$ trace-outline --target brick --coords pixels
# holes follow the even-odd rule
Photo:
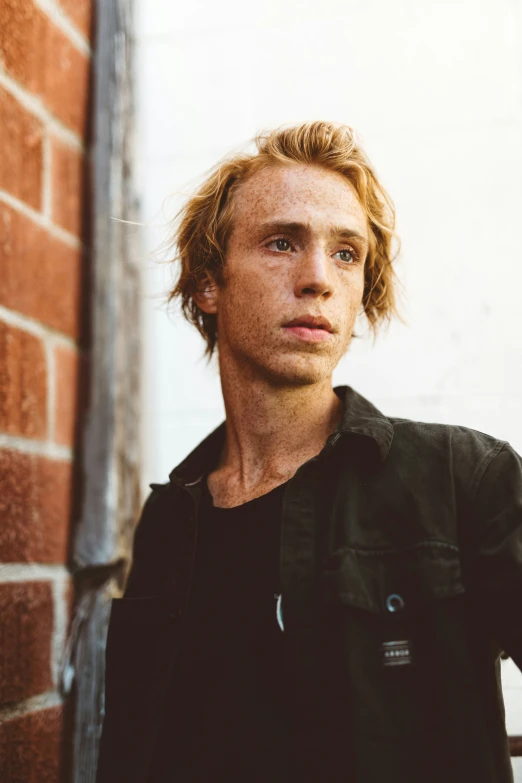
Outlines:
[[[43,32],[46,18],[44,13],[31,2],[24,0],[4,0],[0,5],[0,53],[4,67],[13,77],[19,81],[32,92],[39,92],[45,60],[45,53],[42,48]]]
[[[83,154],[67,146],[56,139],[52,139],[51,154],[52,200],[52,218],[55,223],[77,236],[81,237],[88,204],[84,204],[84,158]]]
[[[76,27],[90,40],[92,37],[93,3],[89,0],[59,0],[59,4],[63,10]]]
[[[61,346],[55,346],[55,372],[56,382],[55,405],[55,420],[54,441],[60,445],[74,446],[76,427],[79,418],[78,414],[80,405],[78,398],[80,365],[78,352]]]
[[[0,615],[2,619],[2,632],[0,636],[0,703],[4,704],[18,701],[44,692],[52,688],[52,674],[51,669],[53,625],[53,601],[51,582],[0,583]]]
[[[75,131],[83,135],[85,131],[89,85],[89,59],[79,51],[63,32],[55,26],[45,13],[30,0],[3,0],[0,4],[0,58],[6,71],[32,93],[40,97],[52,113]]]
[[[0,322],[0,364],[2,371],[0,378],[0,430],[6,433],[39,439],[45,438],[47,434],[47,371],[43,344],[40,339],[22,330]]]
[[[23,108],[15,98],[0,88],[0,188],[6,190],[13,196],[23,201],[35,209],[40,210],[42,203],[42,159],[43,129],[40,122]]]
[[[90,63],[88,58],[74,47],[63,33],[53,25],[49,23],[45,65],[43,98],[45,103],[52,113],[83,137],[86,135],[90,81]]]
[[[71,463],[0,448],[0,475],[2,479],[2,490],[0,494],[0,562],[30,562],[63,564],[67,561],[69,532],[72,514],[73,476]]]
[[[0,304],[10,309],[31,317],[74,338],[78,338],[80,331],[80,309],[82,258],[80,250],[72,248],[50,234],[27,217],[5,205],[0,204],[0,266],[2,270],[0,277]]]
[[[62,707],[54,707],[26,714],[6,721],[0,724],[0,780],[6,783],[58,783],[67,779],[64,774],[62,757],[65,736],[64,711]]]

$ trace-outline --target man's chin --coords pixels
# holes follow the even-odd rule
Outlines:
[[[324,357],[293,357],[283,356],[278,360],[270,363],[270,366],[265,368],[266,374],[274,385],[290,385],[301,386],[319,383],[331,377],[334,368],[331,362]]]

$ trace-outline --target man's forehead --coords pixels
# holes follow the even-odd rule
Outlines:
[[[349,218],[351,224],[358,223],[361,227],[366,224],[366,215],[353,186],[346,177],[339,173],[315,164],[290,163],[279,165],[269,165],[255,172],[240,187],[234,197],[234,211],[236,220],[259,223],[279,219],[309,222],[312,214],[329,216],[329,221],[333,224],[343,223]]]

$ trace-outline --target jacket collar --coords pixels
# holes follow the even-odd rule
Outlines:
[[[335,432],[344,435],[354,435],[366,438],[371,446],[380,463],[384,461],[389,451],[393,438],[394,430],[392,422],[368,400],[349,386],[344,385],[335,388],[334,390],[343,402],[343,414]]]
[[[343,403],[343,411],[341,419],[336,429],[329,438],[332,447],[341,436],[353,436],[364,439],[369,446],[372,453],[379,463],[383,462],[388,454],[393,438],[393,426],[390,420],[385,416],[369,401],[349,386],[337,386],[334,390]],[[171,483],[187,487],[198,483],[206,473],[212,470],[218,460],[224,441],[226,430],[224,421],[201,442],[169,475]]]

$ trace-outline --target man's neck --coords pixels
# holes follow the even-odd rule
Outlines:
[[[216,468],[209,477],[209,486],[216,505],[229,506],[238,505],[262,494],[289,479],[303,463],[321,451],[327,439],[339,422],[343,405],[333,390],[331,378],[314,384],[277,386],[262,378],[246,377],[238,374],[222,373],[221,380],[226,413],[226,433],[225,444]]]

